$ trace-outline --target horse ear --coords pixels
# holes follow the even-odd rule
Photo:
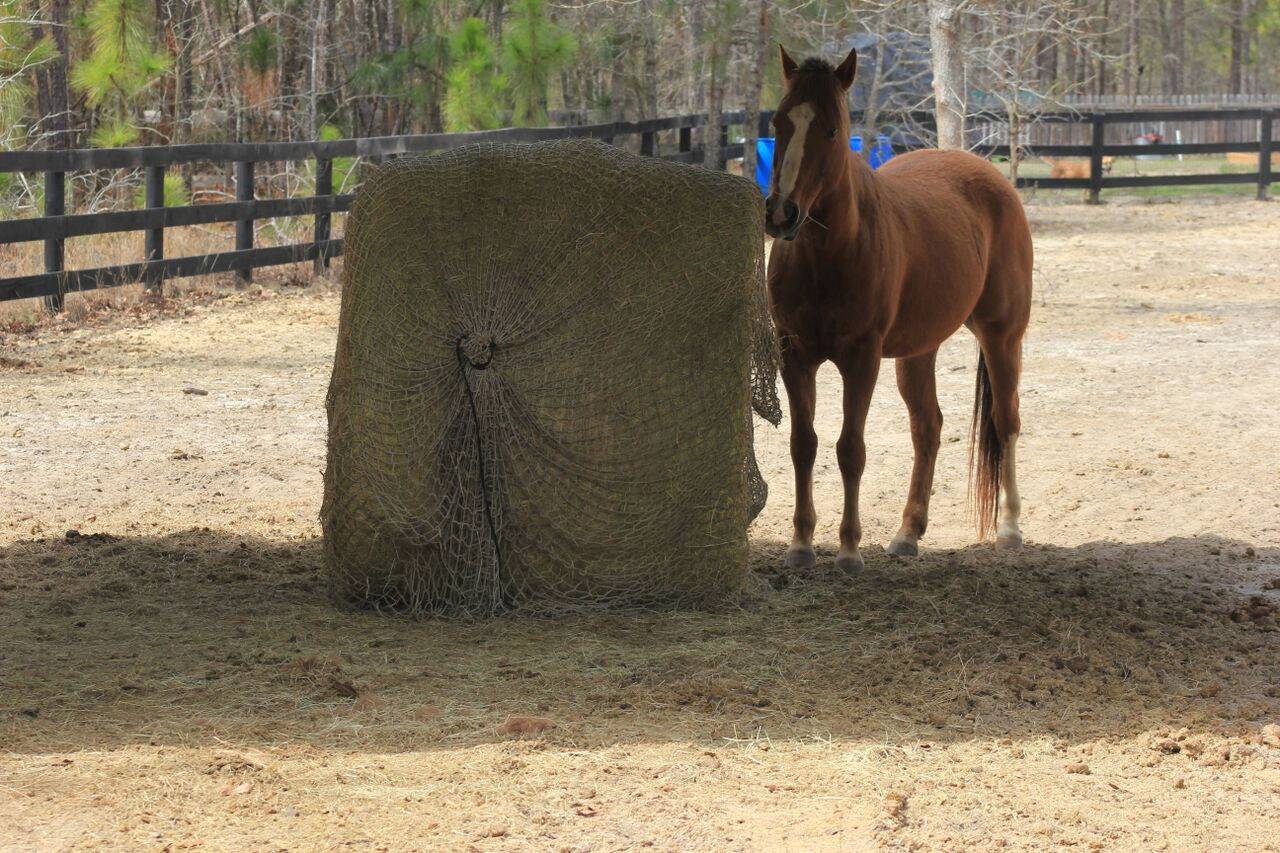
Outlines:
[[[781,44],[779,44],[781,63],[784,81],[789,87],[798,71],[798,65]]]
[[[841,84],[846,91],[852,86],[856,74],[857,58],[857,53],[856,49],[851,49],[848,55],[836,70],[835,73]]]

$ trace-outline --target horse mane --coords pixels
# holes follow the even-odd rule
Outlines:
[[[825,59],[818,57],[813,57],[803,60],[798,69],[798,73],[834,73],[835,69],[833,65]]]

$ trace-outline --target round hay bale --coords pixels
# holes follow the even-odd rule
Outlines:
[[[776,424],[781,417],[774,387],[774,345],[763,288],[762,198],[750,181],[630,154],[600,142],[575,140],[527,145],[480,145],[394,160],[378,168],[358,193],[346,230],[344,283],[335,364],[328,397],[329,439],[322,518],[327,565],[338,597],[348,602],[400,611],[487,615],[514,608],[548,610],[596,605],[710,604],[738,591],[746,569],[747,527],[766,497],[752,451],[751,407]]]

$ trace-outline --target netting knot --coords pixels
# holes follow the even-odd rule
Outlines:
[[[472,339],[470,335],[463,335],[455,342],[455,348],[460,361],[464,360],[473,368],[477,370],[484,370],[490,365],[497,347],[495,340],[490,336],[484,341]]]

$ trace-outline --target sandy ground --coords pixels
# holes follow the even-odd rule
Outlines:
[[[866,573],[847,579],[832,570],[840,490],[832,447],[839,428],[838,377],[821,374],[818,569],[803,575],[780,570],[792,502],[785,432],[760,426],[758,444],[774,496],[753,530],[753,589],[743,609],[725,613],[634,613],[465,624],[388,619],[331,608],[320,575],[317,519],[324,438],[322,402],[332,356],[337,300],[332,286],[184,300],[154,317],[144,310],[85,325],[5,334],[0,365],[0,849],[304,849],[957,849],[1019,848],[1280,850],[1280,435],[1280,204],[1031,205],[1038,255],[1038,300],[1026,352],[1021,469],[1027,549],[1012,555],[973,542],[964,507],[964,461],[976,350],[966,332],[946,346],[939,362],[945,440],[925,554],[907,562],[882,552],[899,519],[910,461],[906,419],[887,364],[872,410],[864,504]]]

